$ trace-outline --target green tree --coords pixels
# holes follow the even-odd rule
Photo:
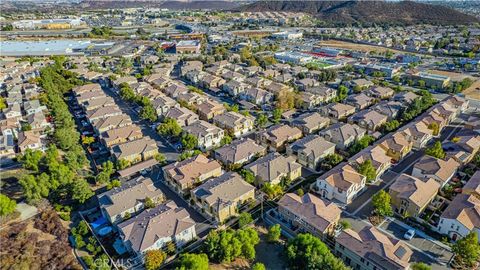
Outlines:
[[[344,265],[342,261],[333,255],[325,244],[319,239],[310,234],[298,234],[297,236],[289,241],[286,248],[287,259],[291,269],[326,269],[345,270],[350,269]]]
[[[76,200],[78,203],[82,204],[95,194],[90,188],[87,182],[84,178],[78,178],[73,182],[72,193],[72,199]]]
[[[106,190],[109,190],[113,188],[120,187],[121,185],[121,181],[117,180],[119,179],[115,179],[113,180],[107,184],[106,188],[108,189]]]
[[[47,197],[50,191],[50,187],[49,176],[45,173],[43,173],[36,178],[32,175],[25,175],[20,178],[19,183],[22,187],[24,194],[28,203],[32,203],[37,201],[43,197]]]
[[[171,241],[169,241],[168,243],[167,241],[166,247],[165,249],[168,255],[174,255],[176,253],[177,249],[175,242]]]
[[[369,135],[366,135],[361,138],[362,139],[357,140],[349,147],[348,151],[351,156],[352,156],[369,146],[369,145],[375,141],[375,138]]]
[[[271,226],[270,227],[268,231],[267,238],[268,242],[278,242],[281,236],[281,227],[279,224],[275,224]]]
[[[376,213],[382,216],[391,216],[393,215],[393,211],[391,205],[391,198],[390,194],[383,190],[379,190],[381,191],[377,193],[372,197],[372,202],[374,209]]]
[[[146,197],[144,203],[145,208],[150,209],[150,208],[154,208],[156,205],[154,201],[149,197]]]
[[[265,114],[261,113],[257,116],[256,121],[256,123],[258,127],[265,127],[265,125],[266,125],[268,121],[268,117]]]
[[[221,145],[227,145],[231,143],[232,141],[232,137],[228,136],[230,135],[225,134],[223,138],[221,140]]]
[[[341,162],[342,162],[343,158],[341,155],[334,153],[332,154],[330,154],[325,157],[321,164],[321,168],[325,170],[330,170]]]
[[[359,173],[365,176],[366,176],[367,180],[368,181],[370,182],[375,180],[377,176],[376,171],[370,159],[368,159],[366,160],[360,164],[359,163],[358,169]]]
[[[87,145],[89,145],[95,142],[95,138],[92,136],[85,136],[87,137],[83,137],[82,140],[82,144]]]
[[[20,157],[20,161],[25,169],[32,170],[36,172],[40,171],[39,170],[40,161],[41,161],[43,155],[41,151],[39,150],[34,150],[27,148],[24,154]]]
[[[440,141],[436,141],[433,145],[434,146],[429,147],[425,150],[425,154],[426,154],[439,159],[444,159],[446,155],[442,147],[442,145]]]
[[[422,262],[418,262],[413,264],[412,265],[412,270],[431,270],[431,267],[426,264]]]
[[[11,200],[10,198],[3,194],[0,194],[0,216],[6,216],[14,212],[16,207],[16,202],[15,200]]]
[[[351,224],[346,220],[340,220],[339,224],[340,224],[343,230],[345,230],[351,228]]]
[[[6,101],[5,103],[5,99],[4,97],[0,97],[0,110],[2,110],[6,108],[7,108]]]
[[[250,184],[254,184],[255,180],[256,179],[254,173],[247,169],[242,169],[240,172],[240,173],[246,182]]]
[[[176,120],[171,118],[166,118],[165,117],[164,122],[157,126],[157,131],[160,135],[167,136],[171,136],[178,137],[182,132],[182,128],[181,128]]]
[[[264,264],[259,262],[255,263],[252,267],[252,270],[266,270],[266,268]]]
[[[341,84],[338,88],[337,93],[337,97],[336,99],[338,102],[342,101],[347,98],[348,94],[348,88],[346,86],[342,85]]]
[[[198,145],[198,141],[197,137],[192,134],[185,133],[182,137],[181,142],[184,148],[188,150],[192,150]]]
[[[164,154],[160,153],[157,154],[153,157],[161,164],[165,164],[166,162],[166,156]]]
[[[122,170],[130,166],[131,165],[130,161],[123,159],[121,159],[117,161],[117,168],[120,170]]]
[[[155,270],[159,269],[161,265],[162,265],[166,258],[166,253],[160,250],[148,250],[145,254],[145,269],[148,270]]]
[[[273,199],[283,193],[283,190],[281,186],[279,185],[269,183],[265,183],[262,188],[262,191],[267,195],[269,199]]]
[[[124,83],[120,85],[120,95],[122,98],[123,99],[129,102],[133,102],[135,100],[136,96],[135,92],[133,90],[128,84]]]
[[[209,234],[204,242],[204,249],[210,260],[220,263],[229,263],[235,259],[240,257],[249,260],[253,260],[255,257],[255,251],[254,247],[260,242],[257,231],[249,226],[235,231],[230,229],[218,232],[212,230]]]
[[[209,264],[208,257],[207,255],[203,253],[197,254],[190,253],[180,254],[179,265],[178,270],[193,270],[191,269],[200,270],[208,270],[209,268]]]
[[[283,111],[282,113],[282,109],[277,108],[275,109],[274,109],[272,113],[273,115],[273,119],[274,123],[278,123],[280,121]]]
[[[472,267],[477,263],[480,258],[480,245],[478,242],[478,236],[476,232],[472,231],[463,238],[454,243],[452,247],[452,251],[455,255],[455,261],[461,266],[468,268]]]
[[[385,132],[390,132],[395,130],[400,126],[400,122],[399,121],[394,119],[394,120],[389,121],[384,124],[383,128]]]
[[[153,107],[152,105],[147,105],[143,107],[140,112],[140,117],[145,120],[147,120],[151,122],[153,122],[157,121],[158,117],[156,111]]]
[[[429,124],[428,127],[431,131],[432,129],[432,133],[435,137],[436,136],[439,134],[439,127],[438,123],[434,122],[433,122]]]
[[[250,213],[246,212],[242,212],[244,213],[241,213],[238,219],[238,222],[239,228],[242,228],[249,224],[253,222],[253,219]]]

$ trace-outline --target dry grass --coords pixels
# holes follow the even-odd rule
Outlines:
[[[480,80],[477,79],[472,85],[472,86],[467,89],[463,91],[463,93],[466,97],[478,100],[480,100]]]
[[[329,47],[340,48],[365,52],[375,51],[383,53],[387,51],[387,50],[392,52],[395,53],[404,53],[404,52],[389,48],[388,48],[377,46],[363,44],[359,44],[350,42],[335,40],[327,40],[323,41],[320,41],[317,45]]]

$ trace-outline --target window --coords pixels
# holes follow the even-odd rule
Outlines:
[[[363,257],[359,260],[363,263],[365,262],[365,259]]]

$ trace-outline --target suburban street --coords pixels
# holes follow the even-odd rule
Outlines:
[[[111,88],[104,86],[102,87],[106,94],[110,96],[114,99],[116,103],[123,112],[131,117],[132,121],[140,127],[144,136],[148,136],[156,141],[160,152],[165,156],[168,162],[172,162],[178,159],[179,154],[169,142],[168,142],[161,136],[150,126],[148,122],[141,119],[136,111],[115,92]]]

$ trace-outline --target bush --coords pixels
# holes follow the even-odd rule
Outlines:
[[[239,228],[242,228],[247,225],[253,222],[253,219],[250,213],[246,212],[244,212],[240,214],[238,221]]]

